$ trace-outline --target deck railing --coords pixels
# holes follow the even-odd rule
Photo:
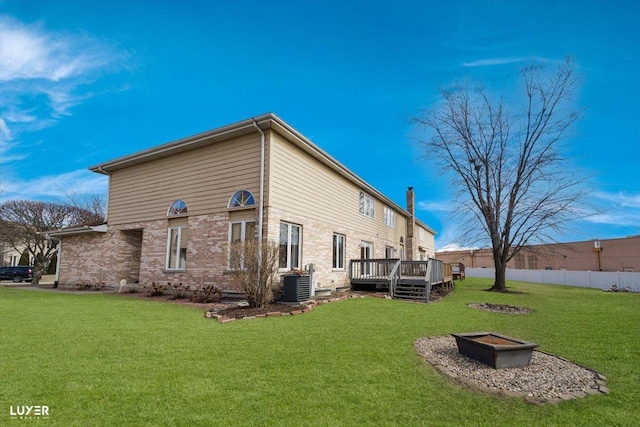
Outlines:
[[[354,260],[350,260],[349,269],[349,276],[352,281],[368,281],[373,282],[390,280],[392,274],[397,275],[399,279],[403,278],[412,279],[423,279],[432,283],[441,283],[443,279],[451,275],[451,266],[436,259],[432,259],[420,261],[401,261],[398,259],[358,259]]]
[[[384,281],[388,280],[391,273],[399,259],[359,259],[357,260],[350,260],[349,267],[349,276],[351,280]]]

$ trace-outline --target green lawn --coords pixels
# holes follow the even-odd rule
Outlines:
[[[640,295],[604,292],[579,288],[513,283],[509,286],[520,294],[484,293],[490,282],[482,279],[466,279],[447,299],[428,305],[372,298],[348,300],[320,306],[305,315],[238,321],[222,325],[204,318],[201,310],[142,299],[113,295],[75,295],[0,288],[0,425],[76,425],[133,426],[327,425],[468,425],[513,426],[536,425],[615,426],[637,425],[640,412]],[[487,329],[539,343],[541,349],[593,368],[608,377],[609,396],[590,396],[556,405],[533,406],[520,399],[487,396],[448,382],[414,352],[413,343],[416,338]],[[534,314],[514,316],[486,312],[465,307],[469,302],[491,302],[525,306],[535,310]],[[10,420],[10,405],[48,405],[49,420]]]

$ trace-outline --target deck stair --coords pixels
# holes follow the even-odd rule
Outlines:
[[[451,266],[435,259],[430,259],[422,261],[405,261],[398,259],[367,259],[365,260],[351,260],[349,267],[350,278],[352,285],[375,285],[376,289],[387,289],[391,298],[414,300],[428,302],[432,286],[452,286]]]

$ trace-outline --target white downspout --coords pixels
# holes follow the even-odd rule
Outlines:
[[[61,262],[62,254],[62,239],[58,239],[58,249],[56,263],[56,271],[54,283],[54,288],[57,288],[59,283],[59,278]]]
[[[259,230],[258,240],[261,245],[263,238],[264,197],[264,173],[265,151],[265,135],[258,125],[254,118],[253,120],[253,124],[261,135],[260,167],[260,188],[259,215],[258,219],[259,224],[258,226]]]
[[[259,223],[258,246],[258,263],[257,280],[259,285],[261,278],[262,256],[263,230],[264,204],[264,174],[265,152],[265,135],[258,125],[254,118],[253,120],[253,124],[261,135],[260,167],[260,193],[258,223]]]

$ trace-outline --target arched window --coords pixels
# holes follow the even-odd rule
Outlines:
[[[251,206],[255,205],[255,200],[253,195],[249,191],[245,190],[240,190],[235,193],[231,198],[228,205],[229,208],[240,207]]]
[[[187,206],[186,204],[183,200],[179,199],[175,201],[174,201],[170,207],[167,213],[168,216],[182,215],[187,214]]]
[[[169,208],[167,214],[170,217],[179,217],[177,218],[169,218],[168,223],[166,266],[167,270],[185,270],[187,253],[188,231],[187,205],[183,200],[179,199],[173,202]]]

